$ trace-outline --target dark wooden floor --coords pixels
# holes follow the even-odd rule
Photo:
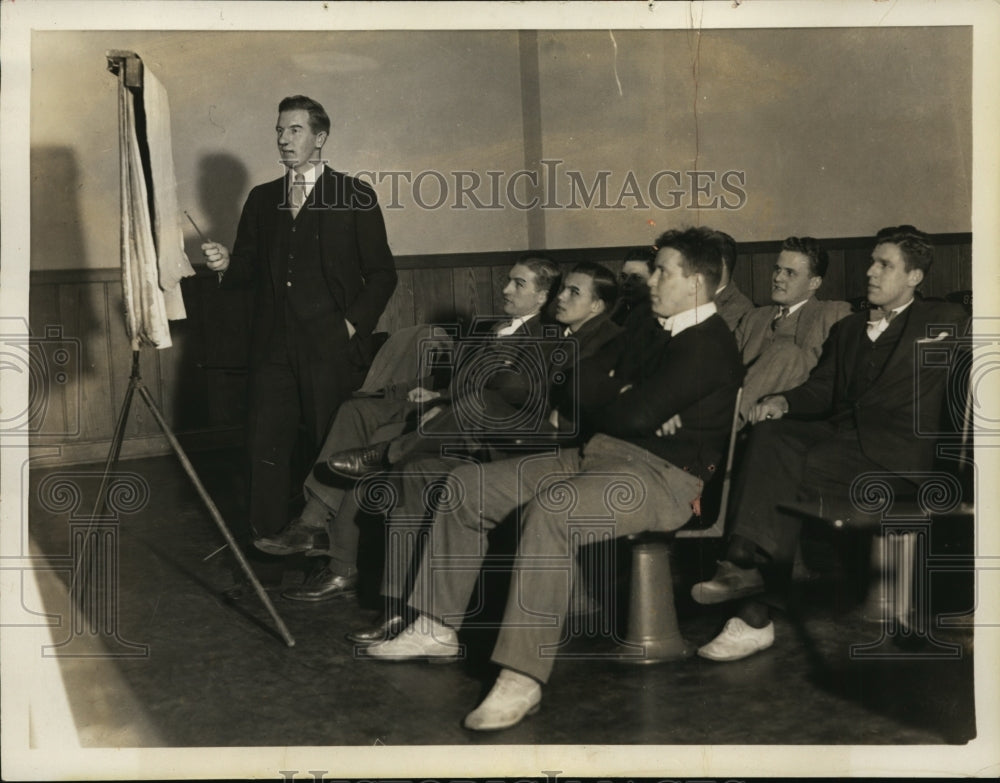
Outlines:
[[[461,717],[476,705],[495,675],[488,662],[489,632],[461,637],[469,646],[469,659],[452,665],[359,661],[343,633],[369,621],[373,610],[350,598],[313,605],[292,603],[270,593],[297,644],[286,648],[256,596],[232,602],[222,594],[232,583],[232,559],[226,551],[205,560],[223,541],[174,456],[124,462],[118,468],[139,490],[118,497],[117,548],[117,588],[107,590],[103,629],[87,630],[64,649],[109,649],[120,657],[59,659],[82,742],[95,745],[258,746],[548,744],[961,744],[975,736],[972,654],[968,639],[960,659],[921,659],[929,645],[920,638],[885,644],[889,659],[851,659],[848,646],[879,640],[881,627],[864,621],[842,587],[821,578],[803,587],[807,600],[800,625],[778,616],[775,647],[741,662],[718,664],[694,658],[675,664],[627,666],[601,658],[609,640],[584,634],[570,643],[575,659],[560,661],[544,694],[541,712],[510,731],[483,736],[461,729]],[[101,466],[32,471],[30,529],[33,543],[57,569],[42,589],[47,612],[73,616],[69,594],[72,534],[87,522]],[[689,541],[674,545],[684,584],[677,594],[683,634],[696,644],[710,640],[727,617],[725,608],[696,608],[684,595],[691,580],[711,569],[717,544]],[[234,528],[240,493],[238,455],[217,451],[194,456],[200,476]],[[311,561],[300,557],[283,574],[286,586],[298,581]],[[62,484],[80,487],[81,502],[59,501]]]

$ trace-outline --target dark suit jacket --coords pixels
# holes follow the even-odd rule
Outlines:
[[[565,339],[574,339],[577,343],[577,356],[578,360],[584,360],[594,355],[606,345],[619,336],[623,331],[622,327],[617,324],[607,315],[601,315],[593,318],[584,323],[578,331]],[[556,366],[555,361],[552,366]]]
[[[584,431],[584,416],[575,406],[580,397],[577,387],[592,382],[592,374],[605,375],[613,367],[619,352],[624,349],[624,344],[620,339],[624,330],[607,315],[601,315],[586,322],[576,333],[565,339],[574,341],[576,348],[559,352],[560,362],[553,358],[550,365],[550,407],[559,410],[559,433],[570,440],[588,437],[590,433]],[[596,359],[600,355],[604,360]]]
[[[430,404],[443,409],[415,432],[408,433],[394,440],[389,459],[395,464],[414,452],[437,453],[442,444],[474,452],[490,443],[507,442],[539,432],[547,426],[550,359],[553,350],[563,338],[559,337],[561,326],[545,321],[540,314],[523,323],[512,335],[496,337],[496,330],[510,323],[510,319],[479,319],[474,323],[469,336],[460,342],[452,355],[453,376],[445,394]],[[503,424],[518,421],[517,431],[512,431]]]
[[[947,303],[922,301],[917,298],[904,313],[905,321],[902,334],[879,376],[867,391],[853,402],[847,396],[857,365],[858,352],[865,344],[868,313],[863,311],[843,319],[834,326],[819,363],[805,383],[783,394],[788,403],[790,417],[827,418],[844,426],[856,426],[861,447],[867,457],[893,471],[927,470],[934,464],[934,438],[919,438],[915,432],[936,432],[941,413],[947,373],[934,366],[919,368],[915,348],[917,341],[938,335],[949,326],[955,335],[963,335],[967,316],[961,307]]]
[[[654,361],[644,368],[637,368],[624,354],[617,365],[628,374],[617,373],[612,377],[590,383],[587,411],[592,416],[594,430],[635,444],[706,481],[720,464],[731,426],[736,393],[742,380],[743,371],[734,337],[722,317],[716,314],[699,324],[687,328],[675,337],[664,336]],[[672,437],[658,437],[655,430],[676,414],[680,415],[683,425]],[[598,407],[595,398],[603,396],[607,403]],[[619,394],[620,388],[631,383],[631,388]]]
[[[314,223],[322,274],[338,309],[317,329],[347,329],[341,320],[345,318],[355,325],[357,332],[352,342],[357,350],[371,334],[395,287],[397,278],[381,212],[374,191],[362,181],[325,167],[303,209],[313,210],[319,219]],[[252,188],[243,210],[229,266],[221,281],[223,288],[250,286],[255,291],[251,347],[251,365],[261,360],[275,322],[279,286],[284,286],[287,260],[282,253],[283,232],[281,223],[290,219],[288,211],[278,207],[286,203],[287,179],[283,177]],[[322,339],[322,331],[317,331],[313,338]]]
[[[521,324],[513,334],[497,338],[495,332],[510,323],[510,318],[478,320],[474,323],[469,337],[459,343],[455,354],[454,375],[444,400],[454,400],[475,395],[486,407],[486,413],[490,418],[503,417],[525,405],[529,400],[545,393],[548,355],[555,344],[555,335],[559,335],[559,326],[546,320],[541,313]],[[543,339],[547,335],[552,339]]]

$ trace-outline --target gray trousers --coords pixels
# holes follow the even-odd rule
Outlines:
[[[407,418],[418,408],[417,404],[402,400],[370,398],[350,399],[342,404],[328,433],[317,460],[320,465],[330,456],[340,451],[360,447],[399,436],[407,427]],[[358,531],[353,513],[341,513],[341,507],[352,492],[352,485],[330,486],[317,480],[310,471],[303,487],[307,502],[301,518],[307,523],[317,524],[329,519],[328,527],[331,557],[339,564],[354,569],[356,562],[358,543]]]
[[[468,464],[449,474],[449,502],[439,505],[410,598],[411,607],[452,626],[461,624],[486,556],[487,534],[505,521],[518,525],[517,552],[503,620],[492,661],[546,683],[558,648],[565,642],[563,632],[572,584],[576,549],[592,540],[594,531],[618,537],[650,530],[673,531],[692,517],[692,501],[701,494],[702,480],[627,442],[598,434],[580,451],[568,448],[480,465]]]
[[[439,505],[449,503],[448,488],[456,485],[445,481],[452,470],[468,463],[470,458],[415,454],[394,467],[385,477],[391,481],[393,489],[392,506],[386,510],[387,537],[381,594],[388,598],[403,602],[409,594],[418,563],[416,559],[423,550],[434,508]]]

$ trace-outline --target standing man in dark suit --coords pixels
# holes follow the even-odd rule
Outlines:
[[[777,511],[779,503],[813,499],[842,506],[857,475],[870,471],[895,473],[893,490],[913,489],[906,474],[930,470],[934,457],[934,439],[916,436],[917,431],[933,431],[943,408],[944,380],[938,372],[917,382],[919,369],[914,343],[960,334],[966,315],[958,305],[923,301],[914,297],[932,262],[932,248],[926,235],[909,225],[882,229],[877,235],[868,276],[868,300],[878,309],[849,316],[832,327],[829,347],[805,383],[789,391],[764,398],[751,412],[751,421],[756,421],[736,483],[733,506],[738,511],[726,555],[712,580],[694,585],[691,593],[698,603],[709,604],[762,594],[769,587],[768,603],[782,603],[801,527],[799,518]],[[699,650],[701,657],[722,661],[736,660],[772,646],[775,632],[767,602],[747,600],[718,636]]]
[[[352,392],[353,379],[368,360],[366,344],[393,291],[397,278],[383,220],[374,191],[364,182],[328,168],[320,157],[330,130],[330,120],[320,103],[298,94],[281,100],[275,132],[285,176],[251,189],[244,207],[232,253],[220,243],[208,242],[201,246],[209,268],[220,273],[222,287],[252,287],[254,294],[250,349],[250,408],[247,437],[250,465],[250,530],[254,538],[272,533],[284,527],[291,484],[290,465],[300,426],[306,434],[308,454],[314,457],[340,403]]]
[[[485,556],[488,532],[508,519],[520,525],[519,545],[508,600],[492,660],[502,668],[495,685],[480,706],[464,718],[466,729],[493,730],[510,727],[539,708],[541,685],[549,679],[556,649],[562,640],[577,547],[582,543],[577,526],[604,519],[618,537],[651,529],[674,530],[692,517],[692,503],[722,458],[742,371],[734,338],[712,303],[721,273],[721,243],[717,233],[704,227],[668,232],[659,238],[655,272],[649,281],[653,311],[666,321],[657,363],[641,365],[629,360],[617,366],[633,368],[633,374],[623,376],[616,370],[602,381],[609,400],[594,418],[597,433],[580,448],[562,448],[555,454],[531,455],[481,466],[465,465],[448,476],[462,499],[438,511],[409,603],[421,616],[396,638],[367,647],[368,655],[378,660],[446,659],[459,653],[455,626],[460,625]],[[671,438],[657,437],[657,427],[678,412],[690,423]]]

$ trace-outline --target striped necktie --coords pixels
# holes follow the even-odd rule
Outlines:
[[[294,175],[293,180],[289,189],[289,197],[293,219],[297,216],[304,205],[306,200],[306,189],[304,176],[300,173],[296,172]]]
[[[772,319],[771,326],[772,331],[776,330],[780,322],[784,321],[788,317],[790,310],[788,306],[780,306],[779,313]]]

